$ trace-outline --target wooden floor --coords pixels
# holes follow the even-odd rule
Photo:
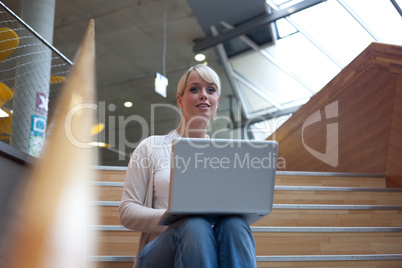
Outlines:
[[[258,267],[402,267],[402,190],[396,189],[389,191],[385,188],[385,178],[380,176],[357,176],[350,174],[303,173],[296,175],[289,172],[277,175],[273,212],[251,226],[256,243],[256,252],[258,260]],[[140,233],[125,229],[120,225],[118,217],[118,208],[126,170],[120,170],[98,170],[97,181],[93,182],[98,194],[94,203],[98,208],[98,224],[93,231],[97,233],[99,247],[93,257],[99,267],[131,267]],[[325,260],[326,255],[337,260]],[[306,259],[294,261],[295,257]]]

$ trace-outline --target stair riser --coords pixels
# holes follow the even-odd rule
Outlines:
[[[394,210],[320,210],[274,209],[272,213],[253,224],[253,226],[291,226],[300,226],[333,227],[398,227],[402,226],[402,211]],[[118,213],[118,207],[99,206],[98,209],[98,216],[97,225],[120,225]]]
[[[402,192],[354,192],[332,191],[294,191],[276,190],[274,194],[274,204],[336,204],[359,205],[402,205]],[[103,201],[120,201],[121,199],[123,187],[115,186],[94,186],[96,193],[96,200]]]
[[[303,176],[281,175],[277,175],[275,183],[276,185],[307,186],[317,186],[340,187],[364,187],[385,188],[386,179],[379,177],[344,177],[340,176],[336,177],[326,176]],[[126,171],[124,170],[116,171],[110,170],[97,170],[95,177],[97,181],[120,182],[124,182]]]
[[[256,244],[256,254],[264,256],[269,255],[338,255],[383,254],[402,254],[402,233],[397,232],[353,233],[285,233],[253,232]],[[97,255],[125,255],[134,256],[139,237],[139,233],[130,231],[97,231],[99,249]]]

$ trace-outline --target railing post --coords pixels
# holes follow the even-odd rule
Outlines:
[[[16,78],[14,87],[15,91],[13,101],[13,115],[11,139],[11,144],[22,151],[38,157],[45,139],[47,121],[50,84],[52,51],[43,44],[28,45],[30,38],[24,38],[24,36],[19,36],[20,40],[20,55],[25,55],[17,60]],[[55,7],[55,0],[24,0],[21,4],[21,18],[51,44],[53,37],[53,31]],[[25,33],[30,36],[30,32],[21,31],[21,35]]]

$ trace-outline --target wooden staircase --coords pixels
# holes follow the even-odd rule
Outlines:
[[[402,188],[385,188],[385,176],[381,174],[367,174],[308,172],[282,172],[278,171],[276,179],[274,206],[272,213],[254,224],[252,230],[255,238],[258,267],[402,267]],[[93,182],[98,194],[94,204],[98,209],[98,225],[92,227],[92,231],[97,232],[99,246],[96,254],[90,257],[90,261],[96,262],[99,267],[132,267],[136,248],[140,233],[126,229],[119,224],[118,207],[121,196],[126,168],[112,167],[98,167],[97,172],[97,181]]]
[[[273,133],[268,139],[276,140],[279,144],[278,157],[287,160],[284,169],[294,171],[348,172],[361,173],[385,173],[387,187],[402,188],[402,96],[402,46],[378,43],[372,43],[296,112]],[[325,153],[325,160],[336,160],[331,164],[313,155],[312,151]],[[312,115],[320,117],[319,121],[310,124],[306,124]],[[327,131],[330,124],[337,130]],[[331,150],[326,149],[327,144],[332,144]]]

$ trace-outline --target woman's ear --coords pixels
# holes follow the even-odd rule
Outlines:
[[[182,105],[183,107],[182,103],[182,99],[180,95],[177,95],[177,104],[179,108],[183,108]]]

